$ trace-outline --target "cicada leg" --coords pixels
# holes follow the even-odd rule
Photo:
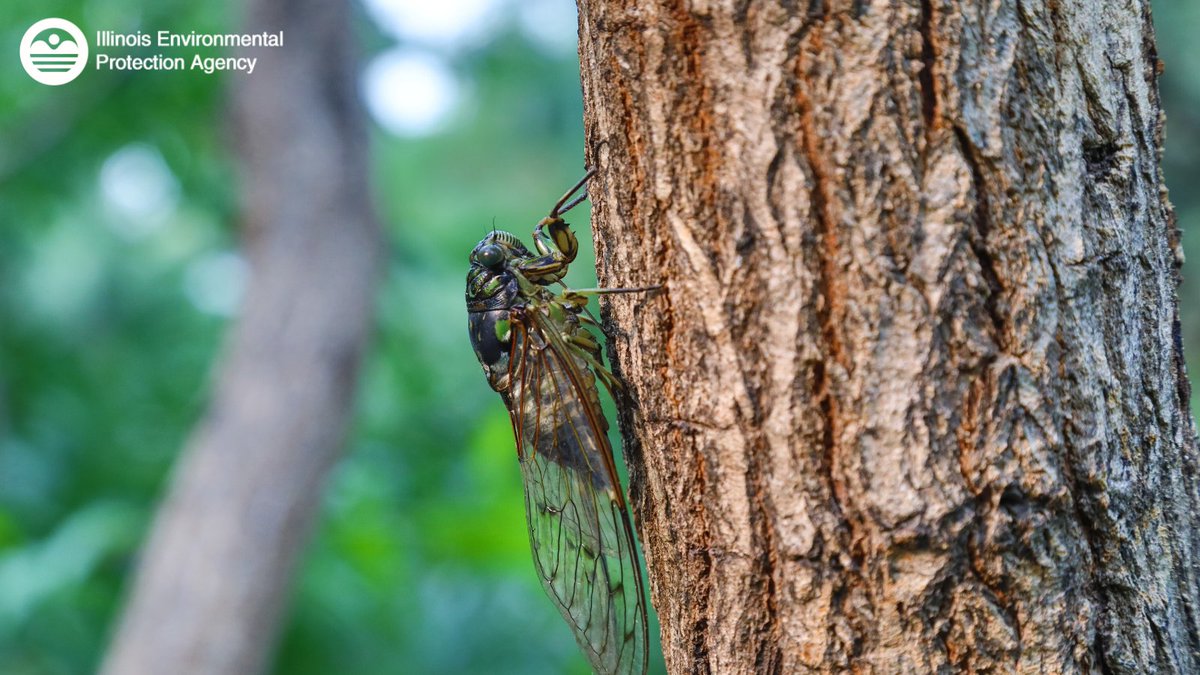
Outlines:
[[[538,222],[533,233],[533,241],[539,256],[520,264],[520,270],[525,276],[536,283],[546,285],[561,280],[566,273],[569,265],[577,256],[579,247],[578,240],[561,216],[573,208],[587,198],[586,191],[576,197],[575,195],[595,173],[595,169],[591,169],[555,203],[547,217]]]
[[[521,262],[518,269],[530,280],[541,285],[547,285],[561,280],[565,275],[570,264],[577,256],[579,245],[576,237],[567,223],[560,218],[544,218],[538,225],[533,234],[534,244],[540,256]]]
[[[593,355],[598,354],[599,344],[593,339],[582,339],[576,335],[563,337],[573,346],[580,347],[583,351],[575,351],[588,365],[615,400],[618,392],[624,392],[623,384]]]
[[[586,174],[559,199],[549,213],[549,219],[557,219],[588,197],[586,191],[573,200],[570,198],[579,190],[583,187],[590,178],[596,174],[596,168],[591,168],[586,171]]]
[[[558,301],[576,314],[581,323],[602,329],[599,323],[586,307],[592,295],[643,292],[662,289],[660,285],[647,287],[598,289],[565,289],[558,295]],[[593,336],[585,331],[578,331],[570,335],[563,336],[567,342],[582,349],[580,355],[594,372],[612,396],[616,398],[618,392],[624,392],[624,386],[598,359],[599,345]]]
[[[563,335],[565,340],[574,345],[582,348],[590,354],[598,353],[599,349],[599,343],[591,334],[586,331],[576,329],[574,332]]]
[[[573,289],[565,288],[560,292],[558,299],[563,305],[573,310],[583,323],[603,330],[600,323],[591,313],[588,307],[589,298],[594,295],[645,292],[660,290],[662,285],[656,285],[645,287],[582,289]]]
[[[588,358],[589,364],[600,380],[606,388],[609,394],[614,400],[619,400],[617,394],[625,391],[624,386],[608,369],[594,359]]]
[[[587,306],[589,297],[599,295],[649,292],[663,289],[663,285],[651,285],[653,286],[635,287],[601,288],[577,289],[564,289],[560,294],[561,301],[569,306],[580,307]]]
[[[589,309],[585,307],[582,308],[582,314],[577,315],[580,321],[584,324],[602,330],[602,327],[598,320],[591,314]]]

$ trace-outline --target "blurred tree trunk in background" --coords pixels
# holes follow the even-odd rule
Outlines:
[[[663,294],[606,301],[613,359],[638,403],[622,419],[653,591],[671,673],[858,672],[1200,672],[1200,513],[1196,442],[1180,345],[1176,290],[1182,258],[1159,167],[1161,123],[1149,2],[1001,0],[828,0],[805,3],[579,1],[588,162],[601,168],[591,187],[601,285],[666,284]]]
[[[284,48],[255,50],[260,61],[253,75],[234,75],[234,115],[244,175],[245,249],[252,275],[239,320],[230,335],[208,412],[188,443],[141,559],[129,603],[102,672],[111,675],[253,674],[264,670],[274,646],[296,560],[306,540],[318,503],[322,482],[342,443],[371,315],[380,239],[369,203],[365,129],[357,97],[349,3],[317,0],[250,0],[246,32],[284,30]]]

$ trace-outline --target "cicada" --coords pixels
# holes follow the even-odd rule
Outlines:
[[[648,657],[648,623],[634,533],[616,469],[596,383],[598,379],[612,395],[621,386],[603,365],[598,340],[587,327],[600,328],[586,310],[589,297],[596,294],[639,291],[652,289],[567,289],[561,282],[578,251],[578,240],[561,216],[586,198],[586,190],[576,196],[595,172],[591,170],[563,196],[533,230],[534,254],[514,234],[493,230],[471,251],[466,293],[470,339],[490,386],[500,394],[510,414],[524,486],[527,522],[535,568],[545,590],[568,623],[592,668],[601,675],[646,672]]]

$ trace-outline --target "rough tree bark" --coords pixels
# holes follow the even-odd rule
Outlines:
[[[209,410],[188,443],[141,560],[129,603],[102,672],[108,675],[248,675],[262,671],[274,645],[294,565],[314,517],[321,483],[341,444],[370,319],[380,237],[368,201],[365,127],[357,104],[348,3],[319,0],[251,0],[247,32],[284,30],[284,48],[259,50],[256,75],[237,81],[234,114],[243,164],[246,254],[252,273],[241,315],[229,338]]]
[[[1162,120],[1156,84],[1157,65],[1148,0],[815,0],[811,2],[579,0],[588,162],[601,168],[591,188],[601,285],[666,284],[660,295],[607,300],[612,355],[636,402],[621,421],[668,669],[673,673],[846,672],[1200,672],[1200,493],[1196,477],[1197,447],[1180,344],[1176,289],[1182,256],[1159,167]]]

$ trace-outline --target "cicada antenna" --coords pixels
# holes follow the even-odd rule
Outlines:
[[[549,216],[552,220],[569,211],[588,197],[586,189],[583,194],[572,200],[571,199],[579,189],[583,187],[590,178],[594,176],[597,172],[597,168],[589,168],[583,177],[573,186],[559,199],[551,210]]]

